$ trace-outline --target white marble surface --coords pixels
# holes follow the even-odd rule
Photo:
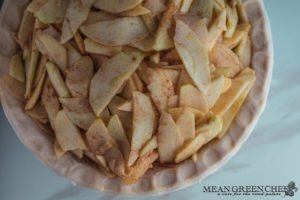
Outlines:
[[[217,172],[198,184],[183,190],[162,196],[142,198],[151,200],[170,199],[177,199],[196,200],[203,199],[225,199],[209,193],[203,193],[203,186],[216,185],[285,185],[292,180],[296,182],[296,186],[300,189],[300,160],[298,155],[300,151],[300,130],[298,124],[300,124],[300,66],[299,62],[300,54],[300,26],[299,22],[300,16],[300,0],[265,0],[266,7],[270,18],[273,34],[275,53],[275,64],[270,95],[265,112],[260,119],[252,135],[241,149],[238,154]],[[0,109],[0,200],[7,200],[106,200],[111,199],[124,200],[133,198],[114,197],[79,187],[75,187],[68,181],[58,176],[35,158],[19,141],[5,118],[2,109]],[[234,199],[261,199],[257,197],[248,197],[244,196],[240,198],[234,197],[225,197],[229,200]],[[300,191],[298,191],[292,199],[300,199]],[[283,197],[274,197],[273,199],[280,199]]]

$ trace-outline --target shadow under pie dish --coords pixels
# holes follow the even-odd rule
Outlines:
[[[48,121],[49,113],[43,109],[42,103],[37,103],[34,105],[35,111],[24,110],[24,107],[28,106],[28,100],[23,98],[26,88],[23,84],[19,87],[20,80],[11,80],[6,73],[1,79],[1,102],[8,119],[22,143],[29,149],[44,163],[60,175],[64,176],[75,183],[91,188],[111,194],[130,195],[154,195],[172,191],[183,188],[200,181],[216,170],[237,151],[249,135],[264,107],[266,100],[271,78],[272,66],[272,47],[270,31],[267,18],[261,1],[252,1],[248,0],[243,2],[251,28],[250,37],[252,42],[251,67],[255,72],[256,76],[256,80],[247,98],[243,104],[239,113],[224,136],[220,139],[216,139],[203,146],[193,157],[186,160],[178,158],[178,165],[170,164],[169,155],[165,155],[165,161],[160,161],[164,164],[154,163],[152,168],[136,182],[132,184],[126,184],[118,178],[112,178],[108,172],[104,172],[106,168],[99,169],[91,160],[95,157],[87,153],[84,159],[76,158],[82,156],[82,152],[74,149],[73,153],[66,153],[61,157],[57,157],[59,149],[51,127],[51,119]],[[178,46],[185,38],[180,36],[176,37],[176,31],[167,35],[175,34],[175,39],[178,43],[174,46],[181,59],[171,59],[174,47],[169,47],[170,43],[160,41],[155,44],[156,38],[153,46],[158,53],[147,53],[152,51],[149,47],[152,43],[151,38],[147,41],[146,45],[141,45],[141,40],[146,40],[138,37],[143,37],[145,30],[138,27],[133,33],[117,37],[112,41],[117,43],[109,48],[104,48],[111,44],[106,42],[114,36],[107,37],[105,32],[100,39],[95,37],[89,30],[94,28],[88,23],[85,28],[80,27],[81,33],[79,36],[77,32],[71,36],[74,40],[65,45],[65,49],[72,50],[72,45],[77,47],[73,49],[79,53],[81,60],[74,62],[73,66],[80,70],[80,66],[89,66],[92,59],[94,70],[91,74],[98,72],[97,66],[101,63],[110,63],[114,61],[104,61],[108,58],[117,56],[130,64],[130,58],[134,58],[133,61],[138,62],[140,55],[135,55],[135,49],[140,49],[145,52],[142,56],[148,67],[152,69],[149,76],[155,78],[161,76],[167,81],[169,85],[173,84],[171,79],[165,75],[161,75],[161,72],[155,68],[164,68],[165,71],[176,70],[180,67],[185,67],[190,64],[187,62],[182,65],[182,62],[186,57],[183,51],[178,50]],[[1,13],[0,24],[2,28],[0,32],[1,36],[1,71],[8,71],[11,58],[18,51],[14,33],[17,33],[25,8],[29,1],[5,1]],[[154,112],[147,112],[146,118],[149,120],[149,116],[157,120],[156,115],[166,108],[161,107],[161,97],[157,101],[153,100],[152,90],[157,91],[162,84],[157,84],[152,87],[140,76],[137,70],[136,73],[144,86],[143,92],[136,92],[131,97],[129,92],[120,91],[122,96],[126,101],[120,100],[121,98],[114,98],[114,102],[123,102],[117,106],[128,111],[132,110],[136,107],[127,102],[137,102],[142,101],[142,107],[155,107]],[[70,77],[69,82],[65,81],[66,90],[61,87],[50,87],[48,94],[54,93],[59,96],[59,105],[64,107],[64,111],[59,113],[58,123],[63,121],[67,124],[75,119],[71,119],[66,111],[71,112],[76,112],[68,107],[70,98],[76,99],[75,103],[81,105],[86,105],[86,101],[80,101],[81,97],[85,96],[88,90],[82,88],[91,87],[81,84],[76,86],[76,82]],[[55,59],[54,55],[46,48],[47,52],[47,58],[45,62],[48,64],[44,73],[41,69],[41,77],[56,74],[55,70],[60,70],[64,81],[67,77],[75,74],[73,69],[62,70],[65,66],[64,62],[59,59]],[[178,91],[171,92],[169,96],[183,96],[184,91],[187,91],[188,96],[192,96],[190,91],[199,91],[203,92],[207,90],[201,79],[199,83],[197,77],[187,73],[188,77],[193,79],[193,84],[189,84]],[[44,35],[51,35],[51,39],[61,42],[60,31],[60,26],[53,29],[46,27],[41,29],[45,32],[40,38],[41,43],[45,45],[44,41],[48,41],[49,37],[44,37]],[[176,27],[184,27],[184,31],[179,33],[184,35],[186,30],[195,31],[193,27],[191,29],[192,20],[187,20],[183,14],[179,14],[176,19]],[[116,145],[121,149],[120,145],[112,144],[115,142],[109,142],[102,146],[101,151],[97,146],[91,151],[97,151],[102,156],[96,160],[106,160],[104,152]],[[189,101],[189,98],[184,98],[178,103],[185,106],[190,104],[198,110],[207,111],[199,101]],[[226,40],[220,40],[218,37],[218,44],[211,47],[211,51],[224,52],[224,46],[230,49],[232,44],[225,43]],[[160,120],[170,124],[175,130],[171,132],[178,132],[178,128],[174,128],[174,122],[178,122],[173,115],[169,114],[163,114]],[[104,21],[116,21],[115,12],[122,13],[122,17],[118,13],[118,18],[128,18],[127,14],[122,11],[106,10],[111,8],[105,7],[106,12],[114,13],[105,15],[110,19]],[[136,77],[130,76],[126,78],[126,91],[130,90],[130,86],[134,85],[138,91]],[[100,130],[104,127],[108,128],[108,123],[103,115],[101,120],[96,120],[95,130]],[[80,130],[79,133],[92,128],[90,124],[80,123],[76,123],[75,130]],[[98,104],[90,108],[86,108],[86,110],[92,109],[93,111],[84,113],[93,113],[97,114],[99,110],[103,110],[103,105]],[[213,58],[216,69],[225,59],[219,59],[217,52],[210,60],[210,63]],[[40,127],[33,119],[29,117],[28,113],[40,122],[49,121],[48,125]],[[130,151],[128,157],[133,158],[142,151],[142,147],[138,147],[138,151]],[[78,45],[78,36],[85,38],[83,48]],[[78,144],[83,150],[88,143],[89,149],[92,142],[84,141],[84,143]],[[110,114],[115,114],[116,106],[112,105],[108,109]],[[150,158],[156,159],[161,152],[155,150]],[[220,109],[214,108],[208,110],[222,113],[224,107],[220,105]],[[88,114],[83,118],[93,121],[96,116]],[[214,122],[219,120],[211,115],[206,115],[208,119]],[[118,125],[118,118],[109,119],[107,120]],[[118,85],[112,89],[115,93],[119,93],[120,86]],[[54,80],[47,80],[42,84],[43,88],[50,83]],[[214,23],[205,21],[201,25],[208,23],[210,31]],[[39,82],[33,80],[33,93]],[[124,47],[127,40],[132,40],[130,47]],[[166,13],[170,8],[167,4],[161,13]],[[156,132],[151,134],[146,141],[152,140]],[[133,19],[132,23],[139,24],[140,20]],[[130,130],[130,127],[124,127],[129,124],[123,124],[124,130]],[[159,127],[157,132],[168,132],[162,131],[164,127]],[[116,24],[123,24],[122,20],[118,19]],[[116,170],[115,173],[123,174],[121,170]],[[100,82],[105,82],[104,78],[100,76]],[[132,34],[136,34],[139,39],[133,38]],[[167,14],[162,14],[161,18],[165,19]],[[194,116],[198,116],[197,113],[190,111]],[[89,53],[84,55],[85,51],[89,51],[94,53]],[[14,10],[15,15],[11,15],[11,10]],[[152,32],[150,28],[146,27],[148,32]],[[218,73],[226,73],[220,69]],[[230,35],[227,30],[222,32]],[[147,8],[145,0],[143,7]],[[106,55],[100,57],[96,55],[97,54]],[[117,66],[118,60],[115,63],[113,66]],[[175,97],[172,103],[177,102]],[[132,146],[130,138],[128,143]],[[88,74],[88,69],[83,71]],[[145,143],[136,145],[144,146]],[[176,4],[175,0],[170,3]],[[53,65],[47,63],[49,60]],[[173,155],[171,159],[176,160]],[[165,29],[161,28],[161,33]],[[168,134],[163,136],[168,138]],[[111,158],[111,153],[107,157]],[[227,55],[227,49],[224,54]],[[111,98],[108,103],[111,104]],[[91,24],[96,23],[90,21]],[[196,44],[196,48],[200,48]],[[225,65],[221,67],[229,67]],[[104,107],[108,107],[106,103]],[[160,156],[160,160],[164,156]],[[9,74],[14,73],[10,71]],[[83,74],[77,74],[79,76]]]

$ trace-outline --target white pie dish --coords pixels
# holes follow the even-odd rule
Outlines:
[[[13,97],[2,82],[0,85],[0,97],[3,108],[8,119],[22,143],[39,159],[58,174],[65,177],[75,183],[84,186],[91,188],[110,194],[133,196],[142,195],[156,195],[184,188],[195,183],[199,182],[222,166],[226,161],[236,153],[249,136],[264,108],[266,103],[272,75],[273,55],[273,51],[270,28],[267,16],[263,5],[263,1],[257,0],[244,0],[247,13],[252,26],[252,31],[251,36],[253,43],[252,67],[256,72],[257,80],[241,110],[228,132],[222,139],[211,142],[198,152],[198,161],[195,163],[190,159],[178,165],[174,168],[156,168],[152,169],[139,181],[132,185],[123,185],[119,179],[112,179],[107,177],[94,167],[68,154],[59,159],[55,155],[53,151],[53,138],[47,134],[43,133],[30,117],[23,112],[23,103]],[[3,5],[0,17],[0,72],[5,73],[8,66],[9,57],[15,52],[16,46],[11,33],[16,30],[22,16],[23,10],[28,0],[6,0]]]

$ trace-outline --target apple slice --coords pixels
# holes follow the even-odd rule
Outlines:
[[[247,37],[251,29],[251,25],[248,23],[244,23],[237,25],[236,29],[232,37],[230,38],[224,38],[222,43],[226,46],[232,49],[236,47],[241,41],[243,38]]]
[[[32,13],[31,13],[26,10],[25,9],[24,14],[21,23],[19,26],[19,29],[17,35],[18,42],[23,49],[27,44],[33,32],[34,25],[35,21],[35,19]]]
[[[191,85],[187,84],[182,86],[180,92],[180,96],[179,105],[182,107],[191,107],[197,109],[202,112],[205,113],[208,111],[208,103],[206,98],[198,89]]]
[[[123,111],[132,112],[133,108],[132,103],[132,101],[127,101],[123,103],[119,106],[118,107],[119,110]]]
[[[34,13],[40,9],[48,0],[34,0],[30,2],[26,9],[28,12]]]
[[[156,31],[158,27],[158,24],[159,22],[157,17],[150,13],[149,14],[143,15],[142,18],[144,23],[151,34],[154,35],[156,34]],[[152,50],[153,48],[153,46],[154,42],[151,47]]]
[[[153,16],[157,16],[162,13],[162,12],[166,10],[166,7],[165,2],[167,1],[157,0],[144,0],[144,7],[150,10],[151,11],[151,15]]]
[[[180,12],[183,13],[187,13],[191,7],[191,6],[193,2],[193,0],[184,0],[184,2],[183,0],[180,8]]]
[[[221,12],[225,9],[226,9],[226,3],[228,3],[224,0],[215,0],[214,3],[214,8],[216,12],[216,13],[220,13]]]
[[[113,147],[113,148],[108,149],[104,154],[103,156],[107,163],[107,164],[112,172],[122,178],[126,176],[125,171],[125,162],[123,156],[121,152],[117,147]]]
[[[185,110],[187,110],[193,113],[195,116],[196,121],[199,120],[201,120],[205,114],[205,113],[202,112],[196,109],[188,107],[177,107],[173,108],[168,108],[168,113],[171,114],[172,117],[176,122],[180,116],[183,112]]]
[[[225,83],[225,79],[224,76],[221,76],[217,78],[213,80],[212,79],[211,85],[206,95],[206,97],[209,109],[210,108],[212,108],[215,104],[219,98],[223,91]]]
[[[98,22],[94,24],[90,24],[81,26],[81,32],[86,36],[94,41],[103,45],[112,46],[120,46],[129,44],[146,38],[150,34],[147,28],[140,17],[122,17],[117,19]],[[122,34],[120,34],[120,30],[122,30]]]
[[[26,72],[26,86],[25,95],[24,93],[25,98],[26,98],[30,97],[33,89],[34,79],[35,79],[36,71],[37,68],[40,55],[39,51],[35,50],[32,48],[29,65],[28,66],[25,70]]]
[[[44,4],[38,8],[34,13],[35,17],[40,21],[45,24],[58,24],[62,23],[64,18],[69,1],[61,0],[50,0],[43,2],[43,1],[40,3]]]
[[[133,131],[131,141],[131,151],[128,163],[128,166],[131,166],[136,160],[138,156],[140,150],[146,142],[150,140],[153,134],[155,126],[156,115],[155,114],[154,109],[152,105],[151,100],[148,96],[142,93],[138,92],[134,92],[133,95]]]
[[[151,69],[149,67],[147,71],[149,76],[149,81],[148,88],[151,93],[151,97],[159,111],[163,112],[167,109],[168,99],[171,96],[175,95],[174,87],[171,80],[160,70],[155,68]]]
[[[226,92],[231,86],[232,84],[232,79],[228,78],[224,78],[224,85],[223,86],[222,93]]]
[[[245,8],[242,1],[240,0],[238,0],[237,3],[236,8],[238,12],[238,14],[239,22],[244,23],[244,22],[248,22],[248,19],[247,14],[245,10]]]
[[[184,70],[181,70],[177,84],[176,93],[180,93],[180,90],[182,86],[187,84],[194,85],[194,82],[193,81],[186,71],[187,70],[182,69]]]
[[[126,162],[128,161],[130,150],[130,146],[126,133],[118,116],[119,115],[113,115],[110,119],[107,128],[109,132],[113,137],[119,145],[120,147]]]
[[[39,82],[43,76],[44,72],[46,71],[46,67],[45,66],[48,60],[47,56],[41,55],[38,65],[36,70],[35,77],[33,84],[34,87],[38,87],[37,86]]]
[[[94,73],[93,61],[92,61],[90,57],[86,56],[84,56],[79,59],[75,64],[65,69],[66,76],[66,80],[65,81],[66,85],[69,89],[73,97],[87,97],[90,84],[90,81]]]
[[[240,43],[235,50],[235,53],[238,55],[243,67],[249,67],[251,65],[252,53],[252,43],[250,38],[247,34],[241,41]]]
[[[143,62],[142,62],[138,68],[137,67],[136,73],[143,82],[144,83],[147,85],[149,84],[149,80],[148,71],[149,68],[145,61]]]
[[[189,13],[194,14],[195,14],[201,18],[206,18],[209,24],[212,19],[213,15],[213,11],[215,2],[210,0],[194,0],[190,8]]]
[[[134,166],[133,165],[130,169],[129,167],[129,173],[125,176],[123,178],[124,183],[127,184],[132,184],[134,183],[146,173],[148,169],[152,167],[152,163],[156,161],[158,159],[159,155],[155,150],[154,152],[146,154],[138,159]]]
[[[46,70],[44,70],[44,71],[41,78],[40,79],[37,85],[34,89],[31,96],[30,97],[27,101],[25,106],[25,110],[27,110],[31,109],[35,106],[38,101],[42,90],[46,79]]]
[[[143,6],[141,5],[137,5],[137,6],[129,10],[119,13],[119,15],[123,16],[132,17],[139,16],[147,14],[151,13],[150,12],[150,10],[149,10]]]
[[[209,38],[207,26],[206,23],[207,21],[208,20],[199,18],[197,15],[193,15],[189,14],[190,15],[176,15],[174,19],[182,22],[186,25],[196,34],[198,39],[202,45],[203,46],[207,47],[208,45],[208,38]]]
[[[89,151],[85,151],[84,154],[87,158],[96,163],[101,171],[102,172],[108,177],[110,178],[114,178],[116,175],[112,173],[109,167],[108,166],[106,161],[103,156],[97,155],[96,156],[91,152]]]
[[[128,81],[124,84],[124,86],[121,91],[120,95],[129,100],[133,99],[132,98],[132,95],[134,91],[138,91],[137,90],[136,86],[132,78],[132,76],[131,76]]]
[[[161,69],[161,70],[168,78],[168,79],[172,81],[173,86],[176,86],[179,78],[180,72],[179,70],[171,69]]]
[[[155,43],[154,41],[153,49],[157,51],[160,51],[169,49],[173,47],[174,47],[174,43],[172,39],[169,35],[169,29],[170,29],[172,25],[173,15],[179,10],[182,0],[173,0],[171,1],[170,1],[166,10],[163,14],[160,21],[156,34]]]
[[[71,94],[66,85],[63,79],[63,77],[60,72],[57,66],[50,62],[47,62],[46,65],[47,72],[50,80],[52,84],[59,96],[60,97],[70,97],[71,95]]]
[[[182,148],[180,149],[176,155],[175,162],[178,163],[183,161],[190,157],[200,149],[204,145],[210,141],[215,138],[222,129],[222,120],[219,116],[214,115],[208,122],[204,124],[197,127],[196,132],[197,132],[195,138],[191,140],[184,144]]]
[[[168,108],[173,108],[178,106],[179,104],[179,96],[177,95],[173,95],[175,96],[170,96],[168,100]]]
[[[111,114],[113,115],[117,114],[119,118],[122,123],[123,126],[127,134],[128,140],[131,140],[132,130],[132,120],[133,116],[132,112],[128,112],[122,111],[118,109],[119,106],[126,102],[126,99],[122,98],[118,96],[114,96],[110,103],[108,104],[108,108]]]
[[[156,53],[154,54],[149,57],[149,61],[153,63],[154,64],[159,64],[160,62],[160,53]]]
[[[251,77],[249,78],[239,78],[243,76],[243,74],[249,70],[249,68],[247,68],[241,72],[236,78],[232,79],[232,84],[230,88],[224,93],[222,94],[214,106],[211,110],[216,114],[220,116],[222,116],[232,105],[241,95],[249,85],[251,82]]]
[[[105,46],[95,42],[87,38],[84,41],[84,45],[86,52],[91,53],[93,53],[102,55],[107,56],[113,56],[121,52],[122,51],[122,47],[120,46],[114,46],[116,47],[109,46]]]
[[[97,155],[102,155],[106,161],[111,171],[121,177],[125,175],[125,164],[124,159],[121,152],[118,148],[118,146],[115,140],[109,132],[103,121],[100,119],[96,119],[90,127],[86,133],[87,141],[89,145],[90,150],[96,154]]]
[[[176,32],[174,40],[176,49],[179,54],[184,65],[186,70],[197,87],[201,92],[206,93],[209,87],[210,81],[210,69],[209,62],[208,47],[199,41],[197,34],[195,34],[191,28],[189,28],[186,24],[179,20],[176,20]]]
[[[115,174],[113,174],[108,165],[104,157],[105,156],[96,155],[95,157],[95,155],[91,153],[92,154],[94,158],[92,158],[92,156],[91,155],[87,156],[91,159],[93,159],[94,162],[96,162],[100,168],[100,169],[104,170],[104,173],[108,173],[111,174],[107,177],[115,177]]]
[[[228,77],[229,77],[232,72],[233,68],[234,67],[216,67],[214,71],[212,72],[212,76],[213,78],[221,76]]]
[[[174,161],[176,155],[176,151],[180,148],[184,141],[183,137],[179,129],[173,120],[171,115],[166,113],[162,113],[160,118],[158,132],[158,150],[160,158],[160,162],[163,163],[169,163]]]
[[[101,21],[112,20],[117,18],[117,16],[113,15],[113,14],[102,11],[90,11],[88,17],[84,23],[85,25],[88,24],[93,24]]]
[[[72,38],[79,28],[82,23],[86,20],[89,14],[90,9],[94,1],[95,0],[71,0],[73,1],[69,1],[65,16],[64,17],[62,28],[61,43],[65,43]]]
[[[82,136],[78,128],[70,121],[65,112],[65,111],[61,110],[63,111],[58,112],[55,121],[55,132],[56,138],[63,151],[66,151],[80,149],[84,150],[87,148]]]
[[[94,8],[95,7],[102,10],[106,11],[110,13],[118,13],[132,9],[140,4],[143,0],[128,0],[124,1],[116,0],[96,0],[94,4]]]
[[[47,27],[46,25],[47,28],[43,29],[44,28],[35,28],[38,29],[34,31],[37,31],[39,33],[51,36],[52,37],[56,40],[59,41],[61,36],[61,34],[54,26],[51,25]],[[37,21],[36,22],[35,26],[38,26],[37,23],[42,23]],[[42,29],[44,30],[39,30]]]
[[[232,69],[231,73],[229,77],[233,77],[240,72],[241,68],[241,63],[238,56],[229,48],[224,45],[217,43],[212,50],[210,54],[211,62],[217,67],[232,67]]]
[[[42,92],[41,97],[41,102],[44,107],[48,115],[49,120],[52,128],[55,129],[55,121],[57,113],[61,110],[61,107],[58,98],[57,94],[49,79],[47,79]]]
[[[68,61],[67,60],[68,66],[72,66],[73,65],[82,57],[81,55],[74,46],[70,43],[67,43],[63,46],[65,46],[67,51],[67,55]]]
[[[104,63],[94,76],[91,81],[90,90],[90,103],[96,115],[99,116],[103,109],[108,105],[111,100],[116,94],[121,86],[125,83],[138,67],[142,61],[143,57],[141,54],[136,54],[128,55],[124,53],[120,53]]]
[[[84,130],[87,130],[94,121],[96,119],[94,114],[88,102],[88,98],[59,98],[59,102],[60,101],[65,112],[71,121],[76,125]]]
[[[109,134],[108,130],[101,118],[97,119],[96,119],[89,128],[86,133],[87,142],[90,150],[96,154],[103,155],[106,151],[114,146],[117,146],[117,144],[111,134]]]
[[[61,70],[64,70],[67,66],[67,53],[66,48],[55,39],[51,36],[46,34],[39,33],[38,32],[37,37],[41,42],[46,49],[47,53],[48,56],[59,66]]]
[[[242,76],[241,78],[244,79],[249,79],[250,83],[245,89],[240,96],[236,100],[228,110],[224,113],[222,117],[223,121],[223,128],[221,132],[219,133],[218,138],[222,138],[225,134],[232,123],[234,119],[238,113],[246,98],[255,81],[256,77],[255,76],[254,71],[251,70],[249,75]]]
[[[85,53],[83,38],[80,32],[78,30],[74,35],[74,37],[73,37],[79,50],[81,54],[85,54],[86,52]]]
[[[131,78],[133,81],[135,85],[137,90],[141,92],[143,92],[144,88],[144,85],[142,81],[139,76],[138,76],[136,72],[134,73],[133,74]]]
[[[106,125],[107,124],[108,124],[109,121],[111,117],[111,114],[107,106],[102,112],[100,115],[100,117]]]
[[[142,40],[137,41],[130,44],[128,45],[131,46],[145,52],[149,52],[153,51],[153,46],[155,38],[151,35],[146,38]]]
[[[195,115],[189,109],[185,109],[181,114],[176,121],[176,124],[181,132],[182,136],[184,140],[185,141],[189,140],[195,137]]]
[[[226,29],[227,29],[226,24],[226,10],[224,9],[214,20],[208,31],[209,31],[209,40],[208,47],[210,51],[213,47],[214,47],[217,42],[219,38]]]
[[[227,20],[227,30],[224,34],[224,37],[227,38],[231,38],[233,35],[236,29],[238,22],[238,15],[237,10],[235,6],[231,7],[228,3],[226,6]]]
[[[157,142],[157,135],[156,135],[152,137],[152,139],[147,142],[144,146],[140,152],[140,155],[141,157],[147,154],[152,152],[153,151],[158,147]]]

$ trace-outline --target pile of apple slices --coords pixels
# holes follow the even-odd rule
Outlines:
[[[234,119],[247,96],[255,80],[255,72],[249,68],[251,60],[251,41],[249,36],[250,28],[244,8],[240,0],[132,0],[125,1],[115,0],[32,0],[26,9],[16,38],[21,50],[11,60],[9,75],[5,76],[6,85],[17,98],[25,102],[25,112],[33,118],[42,129],[55,136],[54,151],[59,158],[69,151],[79,158],[93,160],[102,172],[111,177],[118,176],[126,183],[133,183],[143,176],[155,162],[163,166],[179,163],[190,158],[197,161],[197,151],[211,140],[222,137]]]

